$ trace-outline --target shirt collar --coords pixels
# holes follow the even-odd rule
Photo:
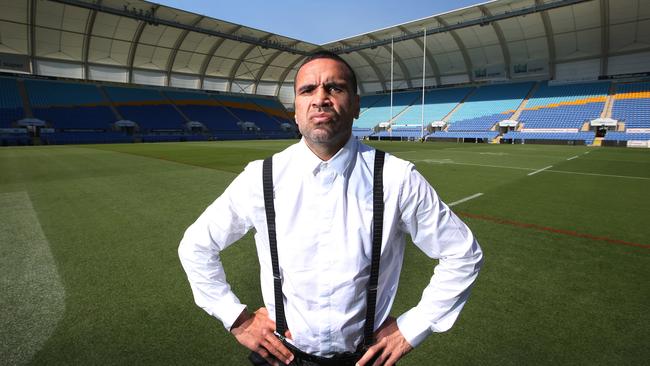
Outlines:
[[[349,167],[358,148],[358,142],[352,135],[347,142],[332,158],[325,162],[323,161],[310,150],[303,137],[299,143],[299,159],[306,170],[315,175],[320,169],[322,164],[326,163],[330,169],[334,170],[338,175],[344,175]]]

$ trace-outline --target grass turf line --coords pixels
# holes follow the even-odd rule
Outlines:
[[[0,310],[0,330],[0,357],[4,364],[26,364],[41,349],[63,317],[65,308],[65,293],[50,249],[28,195],[24,192],[0,193],[0,205],[3,209],[0,213],[0,268],[2,268],[2,280],[0,284]]]

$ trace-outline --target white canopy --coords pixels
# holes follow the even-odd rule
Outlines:
[[[288,107],[293,99],[293,80],[298,66],[307,53],[320,49],[332,50],[348,61],[358,75],[360,93],[365,94],[390,89],[392,77],[395,89],[422,87],[424,58],[424,82],[426,86],[450,85],[476,82],[544,78],[563,80],[595,79],[601,76],[646,72],[650,70],[650,0],[495,0],[437,15],[422,14],[422,19],[319,45],[142,0],[0,0],[0,60],[10,60],[0,66],[14,72],[28,70],[35,74],[83,79],[260,94],[278,97]],[[391,61],[391,41],[394,41],[394,57]],[[426,53],[423,52],[426,29]]]

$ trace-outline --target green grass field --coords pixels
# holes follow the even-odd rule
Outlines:
[[[214,320],[194,305],[190,289],[177,257],[177,247],[184,231],[223,190],[248,161],[266,157],[292,142],[231,142],[26,147],[0,148],[0,270],[2,274],[0,329],[0,364],[116,364],[247,365],[247,352]],[[375,146],[414,162],[448,204],[482,193],[475,198],[452,206],[476,234],[485,252],[485,264],[472,295],[456,325],[448,333],[432,335],[399,365],[641,365],[650,359],[650,166],[650,150],[561,146],[375,142]],[[254,309],[261,306],[257,261],[251,234],[222,254],[228,277],[240,299]],[[392,311],[396,316],[415,304],[435,265],[412,245],[407,250],[398,296]]]

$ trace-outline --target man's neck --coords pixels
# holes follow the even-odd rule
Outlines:
[[[316,143],[312,143],[311,141],[305,139],[305,142],[308,148],[319,158],[323,161],[328,161],[338,153],[346,144],[349,138],[349,137],[335,144],[330,144],[324,143],[320,144]]]

